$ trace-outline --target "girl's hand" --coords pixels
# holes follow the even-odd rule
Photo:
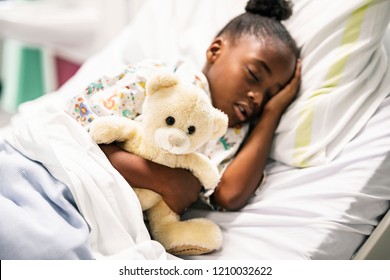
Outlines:
[[[196,177],[188,170],[171,168],[166,166],[155,163],[128,152],[113,144],[107,145],[99,145],[111,163],[132,187],[149,189],[161,195],[169,207],[175,212],[180,214],[186,210],[191,204],[197,200],[201,187],[200,183]]]
[[[199,181],[190,171],[182,169],[170,169],[173,171],[171,176],[167,176],[168,179],[164,187],[161,188],[162,190],[160,194],[167,205],[177,214],[181,214],[185,211],[198,199],[201,189],[201,185]]]
[[[269,111],[277,112],[281,115],[287,108],[292,102],[295,98],[299,90],[300,83],[301,77],[301,61],[299,58],[297,61],[295,72],[293,77],[289,83],[275,95],[265,104],[264,110]]]

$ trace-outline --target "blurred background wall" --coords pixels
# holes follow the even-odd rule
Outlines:
[[[120,33],[123,28],[139,10],[147,0],[0,0],[0,77],[1,83],[0,104],[1,110],[11,113],[15,111],[20,103],[34,99],[48,92],[54,91],[64,83],[77,71],[81,64],[94,54],[98,52]]]

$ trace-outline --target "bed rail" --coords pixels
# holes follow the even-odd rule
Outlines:
[[[356,260],[390,260],[390,209],[366,241],[361,247],[356,254],[353,259]]]

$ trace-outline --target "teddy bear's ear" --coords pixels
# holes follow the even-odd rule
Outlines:
[[[224,113],[218,109],[215,109],[214,122],[214,127],[213,138],[216,139],[220,138],[222,136],[226,133],[228,125],[228,116]]]
[[[162,88],[168,88],[174,86],[179,83],[179,81],[176,75],[172,73],[159,73],[148,80],[146,84],[146,95],[151,95],[155,93],[157,91]]]

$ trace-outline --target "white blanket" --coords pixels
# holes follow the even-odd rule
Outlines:
[[[41,162],[54,177],[63,182],[69,187],[82,214],[90,227],[90,242],[93,253],[96,258],[146,259],[167,259],[169,256],[160,244],[151,240],[148,232],[144,224],[142,212],[137,197],[124,179],[112,166],[103,153],[90,137],[88,133],[69,116],[55,105],[42,107],[37,115],[20,116],[18,121],[7,131],[6,140],[19,151],[31,159]]]

